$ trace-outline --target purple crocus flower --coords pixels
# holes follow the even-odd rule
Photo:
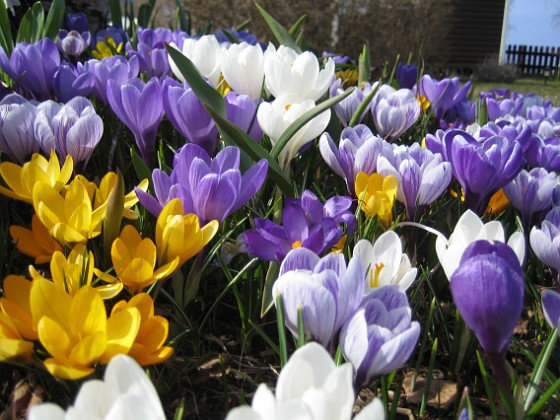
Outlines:
[[[139,28],[137,34],[138,42],[135,50],[129,42],[126,46],[128,57],[136,56],[138,58],[140,71],[146,74],[150,77],[159,77],[165,75],[170,75],[171,71],[169,64],[167,51],[164,44],[173,41],[173,33],[168,29],[163,28],[153,29]]]
[[[338,342],[338,336],[341,328],[357,310],[362,300],[364,292],[364,279],[365,275],[361,262],[357,259],[351,259],[347,267],[342,253],[332,253],[322,258],[309,249],[299,248],[289,252],[281,265],[279,276],[273,287],[273,296],[280,294],[283,299],[286,326],[296,337],[298,333],[298,308],[302,308],[305,334],[313,340],[318,342],[333,354]]]
[[[520,111],[523,104],[520,102],[516,102],[509,98],[496,99],[492,97],[486,98],[488,118],[491,121],[495,121],[507,115],[515,116],[519,114]]]
[[[535,136],[530,138],[527,149],[524,154],[524,156],[530,168],[541,167],[547,170],[556,172],[560,171],[560,137],[554,137],[543,139],[537,136]]]
[[[311,191],[305,190],[301,198],[287,200],[282,215],[282,227],[267,219],[255,218],[254,223],[254,230],[245,232],[245,244],[249,253],[267,261],[282,261],[291,249],[302,247],[309,249],[318,254],[335,246],[343,237],[344,232],[341,224],[345,223],[347,227],[346,234],[351,236],[357,225],[356,217],[348,210],[352,203],[351,197],[336,196],[329,199],[323,206],[318,198]]]
[[[11,160],[16,162],[21,165],[30,158],[32,154],[39,151],[39,143],[37,142],[33,133],[33,126],[37,112],[37,107],[18,94],[9,94],[0,103],[0,150],[8,156]]]
[[[62,102],[67,102],[73,98],[79,96],[85,97],[89,95],[93,89],[94,85],[94,78],[92,73],[83,68],[82,63],[77,63],[77,68],[68,62],[58,67],[53,76],[53,83],[52,85],[54,93],[57,99]]]
[[[399,87],[402,89],[412,89],[416,83],[418,79],[418,66],[411,64],[403,64],[399,63],[395,76],[397,78],[397,82],[399,82]]]
[[[492,243],[482,240],[474,242],[467,247],[463,253],[459,267],[455,270],[450,280],[450,286],[452,295],[458,310],[465,322],[475,334],[479,342],[487,354],[491,363],[496,377],[505,388],[509,388],[508,374],[505,369],[504,355],[509,343],[514,328],[520,319],[523,305],[524,289],[524,283],[523,272],[516,255],[510,247],[503,243],[498,241]]]
[[[214,122],[196,95],[188,85],[182,85],[172,79],[168,79],[164,82],[163,93],[163,107],[167,116],[173,125],[189,142],[199,145],[209,154],[213,154],[217,144],[218,136],[218,130]]]
[[[468,92],[470,89],[472,84],[470,81],[466,83],[461,87],[460,86],[458,77],[451,78],[446,78],[440,81],[434,80],[430,75],[425,75],[421,77],[418,88],[419,94],[424,95],[431,105],[436,118],[438,120],[443,118],[444,114],[458,103],[466,99]]]
[[[322,58],[332,58],[336,65],[337,64],[346,64],[350,61],[350,57],[349,56],[345,56],[327,51],[323,51],[322,54]]]
[[[367,126],[363,125],[356,125],[358,126],[345,128],[341,134],[338,148],[330,135],[327,131],[321,136],[319,144],[321,154],[326,163],[334,172],[345,180],[349,193],[354,197],[356,197],[354,186],[358,172],[364,172],[369,175],[377,171],[377,162],[380,155],[389,155],[393,153],[393,146],[379,136],[375,136]]]
[[[334,105],[334,109],[341,122],[344,127],[347,127],[354,114],[364,99],[376,86],[378,82],[377,82],[372,86],[367,82],[362,88],[352,87],[346,89],[342,87],[342,79],[335,79],[329,89],[329,94],[331,98],[335,97],[342,94],[349,89],[354,89],[350,95],[338,103]],[[363,119],[371,108],[371,101],[370,103],[363,112],[359,119],[358,123],[361,123]]]
[[[505,194],[513,206],[521,213],[521,217],[524,229],[527,231],[532,227],[536,213],[549,211],[553,205],[552,200],[553,191],[558,183],[558,178],[555,172],[549,172],[545,169],[541,168],[534,168],[529,171],[524,169],[508,184],[503,187]]]
[[[557,333],[560,334],[560,293],[553,290],[548,289],[543,291],[541,295],[543,312],[545,318],[550,327],[558,329]]]
[[[540,229],[535,226],[531,229],[529,240],[531,247],[537,258],[553,270],[553,276],[558,284],[558,279],[560,271],[560,207],[553,207],[546,216],[541,225]]]
[[[384,176],[393,175],[397,180],[397,200],[405,205],[408,220],[418,220],[425,210],[427,206],[439,198],[448,187],[452,179],[451,163],[443,161],[441,154],[433,154],[430,150],[422,148],[417,142],[409,147],[402,145],[394,149],[394,155],[380,156],[377,163],[377,171]]]
[[[137,57],[131,57],[128,62],[125,57],[117,55],[100,60],[92,59],[86,62],[82,68],[78,68],[80,74],[90,71],[94,78],[93,95],[105,103],[108,103],[107,94],[107,87],[109,79],[116,85],[122,85],[131,79],[137,77],[139,70],[139,63]]]
[[[400,88],[408,89],[412,89],[416,83],[418,78],[418,68],[416,65],[410,64],[407,65],[399,63],[397,67],[395,76],[399,84]]]
[[[48,155],[53,148],[57,152],[60,161],[64,161],[67,155],[71,155],[75,164],[83,162],[84,167],[103,135],[103,121],[96,112],[90,101],[83,97],[75,97],[65,104],[60,104],[53,101],[46,101],[37,106],[38,111],[34,125],[34,134],[43,151]]]
[[[365,297],[359,308],[343,327],[340,334],[340,343],[344,357],[353,365],[355,373],[355,383],[356,389],[360,389],[370,384],[374,377],[388,374],[404,365],[414,351],[420,332],[420,324],[415,321],[411,322],[412,314],[405,292],[401,291],[398,285],[392,284],[374,290]]]
[[[416,122],[420,114],[420,104],[410,89],[399,89],[398,91],[389,85],[382,85],[376,93],[372,101],[371,111],[377,131],[381,137],[388,139],[393,140],[399,137]]]
[[[91,35],[89,31],[81,33],[74,30],[68,31],[61,28],[58,33],[55,43],[61,53],[69,60],[73,62],[89,47],[91,40]]]
[[[87,15],[81,11],[77,13],[68,13],[66,16],[66,20],[67,26],[69,30],[74,30],[80,33],[88,31],[88,24]]]
[[[445,135],[443,153],[452,166],[453,174],[463,189],[466,207],[480,215],[484,212],[492,195],[515,178],[524,165],[524,161],[520,144],[500,136],[494,136],[479,142],[467,133],[460,130],[450,130]]]
[[[46,38],[31,44],[25,42],[16,44],[9,59],[2,48],[0,48],[0,67],[13,81],[17,82],[25,94],[37,100],[44,100],[53,98],[51,83],[54,74],[60,63],[60,54],[54,42],[50,38]]]
[[[232,91],[225,96],[227,118],[248,134],[252,139],[258,142],[263,138],[263,133],[257,121],[256,114],[258,106],[258,101],[253,99],[247,95],[239,95]]]
[[[157,78],[153,78],[145,84],[139,78],[133,78],[121,86],[112,80],[109,80],[107,86],[107,99],[113,111],[122,122],[132,131],[144,162],[150,163],[152,152],[156,138],[158,128],[164,114],[162,100],[162,87],[160,82]]]
[[[152,175],[156,198],[139,189],[135,189],[140,202],[148,211],[157,216],[168,202],[175,198],[180,198],[183,204],[185,214],[194,213],[198,216],[201,224],[205,224],[212,220],[217,220],[221,223],[230,215],[239,209],[252,198],[262,185],[266,177],[268,165],[265,159],[259,161],[242,175],[240,171],[240,152],[237,147],[229,146],[224,148],[212,159],[202,147],[194,144],[186,144],[176,154],[174,158],[174,167],[170,175],[158,169],[154,170]]]

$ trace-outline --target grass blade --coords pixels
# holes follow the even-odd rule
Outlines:
[[[272,31],[278,42],[281,44],[291,48],[299,54],[303,53],[300,47],[299,47],[294,39],[286,29],[259,5],[255,3],[257,8]]]
[[[42,34],[43,38],[47,37],[53,39],[55,39],[58,34],[58,32],[62,26],[63,21],[65,12],[65,0],[54,0],[51,4],[49,11],[47,15],[45,23]]]

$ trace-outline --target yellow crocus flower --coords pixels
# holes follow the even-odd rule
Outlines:
[[[89,180],[81,175],[77,175],[75,179],[84,185],[93,204],[93,208],[94,210],[105,206],[110,195],[118,180],[118,176],[116,172],[108,172],[101,180],[99,186]],[[138,217],[134,211],[130,210],[132,206],[136,204],[138,201],[136,194],[133,190],[124,196],[124,202],[123,217],[133,220]],[[146,192],[149,184],[149,179],[145,179],[138,184],[137,188],[138,188]]]
[[[32,286],[32,282],[20,276],[12,275],[8,275],[4,280],[3,285],[4,295],[0,300],[0,307],[3,313],[8,316],[20,335],[27,340],[38,340],[37,329],[37,325],[31,314],[30,299],[30,294]]]
[[[58,287],[65,291],[71,296],[75,296],[82,287],[87,285],[95,288],[103,299],[110,299],[119,294],[123,287],[122,283],[111,277],[103,277],[103,281],[110,283],[94,286],[93,280],[94,270],[94,256],[92,252],[87,250],[83,244],[77,244],[66,258],[63,253],[58,251],[54,253],[50,265],[50,269],[53,283]],[[29,267],[30,274],[33,279],[41,279],[46,280],[33,266]]]
[[[197,215],[193,214],[184,215],[183,205],[180,199],[177,198],[170,201],[163,209],[158,218],[156,228],[156,242],[158,253],[158,261],[160,266],[169,263],[179,256],[179,262],[178,267],[180,267],[189,259],[195,255],[214,237],[217,232],[219,225],[218,221],[214,220],[201,228],[199,222]]]
[[[496,193],[493,194],[485,211],[486,216],[499,214],[507,208],[510,204],[510,203],[503,189],[499,189]]]
[[[96,44],[96,49],[91,52],[92,56],[97,59],[101,60],[102,58],[111,57],[115,55],[115,53],[120,54],[123,47],[123,43],[121,43],[117,46],[115,41],[113,37],[107,36],[105,41],[100,40]]]
[[[9,162],[0,163],[0,174],[4,180],[8,188],[0,186],[0,193],[12,198],[30,203],[33,203],[33,189],[36,184],[41,183],[49,185],[52,190],[59,192],[69,180],[73,171],[73,160],[69,154],[61,168],[60,163],[55,151],[52,150],[48,162],[45,157],[37,153],[33,155],[31,161],[26,163],[22,166]]]
[[[168,336],[169,328],[168,320],[162,316],[154,315],[154,304],[151,296],[145,293],[140,293],[127,302],[123,300],[119,302],[114,306],[111,314],[113,315],[128,308],[137,308],[141,315],[141,322],[139,330],[134,343],[128,354],[136,360],[139,364],[143,366],[155,364],[163,362],[169,358],[173,353],[173,348],[168,346],[164,346]]]
[[[368,218],[377,215],[383,226],[387,228],[390,226],[392,219],[392,211],[397,189],[397,179],[391,175],[384,177],[378,173],[374,173],[368,176],[365,172],[359,172],[356,178],[355,185],[355,189],[357,196],[360,201],[361,208]]]
[[[107,318],[105,306],[99,294],[92,288],[86,285],[79,289],[75,296],[70,295],[50,281],[37,279],[31,290],[31,308],[33,316],[37,321],[39,340],[51,357],[44,360],[44,366],[55,377],[74,380],[82,378],[92,373],[97,363],[107,364],[114,355],[128,353],[137,335],[141,319],[140,312],[135,308],[127,308]]]
[[[30,257],[35,258],[35,264],[43,264],[51,261],[53,253],[57,251],[62,251],[60,244],[51,236],[46,228],[34,213],[32,220],[31,230],[25,228],[21,226],[14,225],[10,227],[10,234],[16,245],[16,248],[22,253]]]
[[[83,183],[73,179],[68,185],[64,197],[50,185],[44,182],[38,182],[33,189],[33,204],[37,215],[53,237],[60,243],[64,245],[79,243],[86,243],[88,239],[96,237],[101,234],[102,223],[105,213],[105,205],[93,209],[91,199],[86,188]]]
[[[136,294],[157,281],[162,280],[172,275],[179,263],[179,256],[155,270],[157,254],[156,245],[148,238],[143,239],[136,229],[131,225],[126,225],[121,232],[120,236],[113,242],[111,249],[111,258],[116,274],[119,279],[127,288],[131,294]],[[116,279],[112,275],[96,270],[96,274],[105,281],[113,283]]]
[[[32,354],[34,350],[34,346],[33,342],[25,340],[20,334],[15,324],[11,318],[0,311],[0,362],[11,361],[15,361],[23,363],[30,362],[32,359]]]

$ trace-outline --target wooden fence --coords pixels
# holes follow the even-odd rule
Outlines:
[[[517,66],[518,70],[524,74],[540,75],[544,75],[546,70],[549,76],[554,76],[558,70],[560,58],[560,48],[551,47],[518,45],[509,45],[506,51],[507,63],[512,64]]]

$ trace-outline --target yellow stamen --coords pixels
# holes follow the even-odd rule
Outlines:
[[[288,111],[292,105],[293,104],[288,104],[285,106],[285,110]]]
[[[296,241],[292,244],[292,249],[294,249],[302,247],[302,242],[298,240]]]
[[[384,262],[379,262],[381,263],[375,263],[373,267],[370,268],[370,270],[369,275],[370,279],[369,283],[371,288],[376,288],[378,287],[379,277],[381,271],[384,267]]]

